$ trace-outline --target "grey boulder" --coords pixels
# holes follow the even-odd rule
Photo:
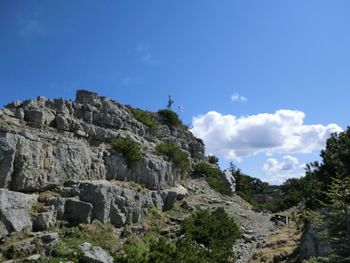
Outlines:
[[[4,236],[8,233],[21,231],[25,228],[32,229],[32,223],[30,213],[30,209],[35,203],[37,199],[37,195],[33,194],[32,195],[15,192],[4,189],[0,189],[0,222],[1,220],[0,229],[0,236]]]
[[[110,256],[108,252],[99,247],[92,247],[91,243],[86,242],[80,245],[82,252],[82,253],[79,259],[79,263],[113,263],[114,261],[113,257]]]

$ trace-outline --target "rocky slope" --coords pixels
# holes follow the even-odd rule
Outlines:
[[[238,262],[246,262],[255,246],[263,243],[264,237],[275,229],[270,220],[270,215],[253,212],[248,204],[237,196],[224,196],[211,189],[204,179],[184,179],[179,168],[171,161],[165,157],[157,154],[156,146],[162,143],[174,143],[187,154],[191,164],[200,161],[206,161],[203,142],[192,135],[184,125],[175,126],[167,125],[156,113],[152,113],[159,122],[159,127],[156,136],[152,129],[135,119],[131,108],[112,100],[84,90],[78,90],[75,101],[39,97],[35,100],[17,101],[11,103],[0,110],[0,249],[2,260],[20,257],[29,257],[33,261],[41,257],[50,256],[53,247],[57,245],[61,237],[58,230],[65,221],[69,227],[98,221],[104,224],[112,224],[118,234],[122,233],[125,226],[142,224],[150,209],[156,208],[160,211],[169,211],[180,199],[184,204],[183,215],[190,214],[193,208],[213,208],[221,206],[238,221],[243,231],[243,237],[235,247]],[[132,167],[128,165],[122,154],[112,149],[111,142],[118,138],[126,138],[141,145],[143,154],[140,161]],[[113,262],[109,256],[89,244],[83,244],[81,262],[93,262],[83,258],[101,257],[100,262]]]

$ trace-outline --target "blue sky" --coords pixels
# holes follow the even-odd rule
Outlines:
[[[184,109],[181,115],[183,122],[194,126],[194,132],[206,141],[208,151],[218,151],[223,168],[232,158],[246,173],[274,182],[279,182],[288,176],[301,176],[302,164],[316,159],[328,133],[345,129],[349,123],[348,102],[350,95],[350,1],[295,0],[291,1],[207,0],[94,1],[86,0],[65,1],[1,0],[0,5],[0,106],[16,99],[34,98],[38,96],[74,98],[76,89],[85,88],[134,106],[151,110],[165,107],[169,93],[175,99],[175,107],[182,105]]]

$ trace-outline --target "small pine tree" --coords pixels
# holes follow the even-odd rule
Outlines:
[[[333,180],[329,190],[326,194],[330,200],[330,204],[326,204],[329,209],[329,213],[325,217],[325,224],[330,243],[332,244],[335,249],[336,253],[343,256],[350,256],[350,177],[345,177],[341,178],[333,178]]]

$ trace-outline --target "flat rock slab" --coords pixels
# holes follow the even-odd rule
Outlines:
[[[0,189],[0,238],[12,232],[16,231],[20,231],[26,228],[32,229],[32,223],[30,215],[30,210],[33,205],[37,199],[37,195],[31,194],[25,194],[17,192],[10,191],[5,189]]]

